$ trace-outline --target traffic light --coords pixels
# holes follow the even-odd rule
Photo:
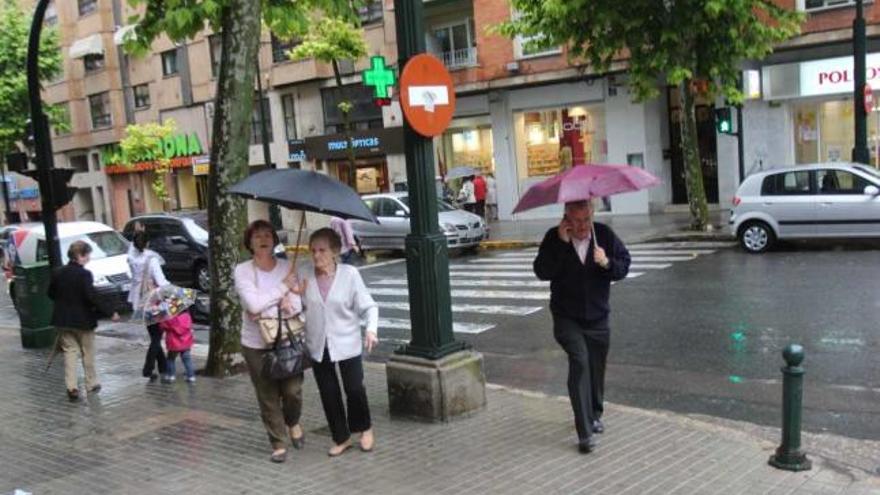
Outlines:
[[[6,160],[7,170],[10,172],[16,172],[21,173],[28,169],[28,156],[25,152],[17,151],[6,154]]]
[[[75,171],[69,168],[54,168],[50,170],[50,176],[52,183],[52,203],[54,210],[60,209],[71,201],[78,189],[68,185]],[[39,181],[39,170],[27,170],[22,173],[38,181]],[[41,187],[41,194],[45,194]]]
[[[716,128],[717,132],[721,134],[734,134],[732,116],[732,112],[730,107],[722,107],[714,109]]]

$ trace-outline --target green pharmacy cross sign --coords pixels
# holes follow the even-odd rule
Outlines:
[[[373,88],[373,94],[375,99],[382,101],[390,100],[391,96],[392,88],[397,82],[397,78],[395,72],[385,64],[385,60],[383,56],[373,56],[371,59],[371,65],[370,69],[363,71],[363,81],[366,86]]]

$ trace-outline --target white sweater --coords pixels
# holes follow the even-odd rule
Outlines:
[[[284,281],[290,269],[290,261],[278,259],[273,270],[267,272],[256,268],[252,261],[246,261],[236,266],[234,273],[235,288],[242,306],[242,316],[241,345],[253,349],[263,349],[272,346],[265,344],[261,336],[259,326],[253,317],[273,318],[277,317],[278,306],[283,298],[287,298],[294,309],[294,314],[300,313],[302,307],[300,298],[288,290]],[[285,314],[284,317],[291,317],[295,315]]]
[[[312,358],[318,362],[322,361],[325,347],[328,349],[331,361],[338,362],[358,356],[362,353],[363,345],[361,330],[362,321],[366,327],[366,331],[377,335],[378,321],[378,307],[368,291],[358,270],[350,265],[339,264],[326,301],[322,298],[315,274],[315,270],[313,264],[306,264],[298,273],[300,280],[306,280],[307,286],[303,301],[306,325],[306,343]]]
[[[127,300],[135,311],[139,310],[144,302],[142,298],[146,296],[146,292],[142,294],[142,290],[144,287],[144,277],[151,277],[147,280],[151,282],[153,287],[161,287],[169,284],[162,270],[161,265],[165,264],[161,256],[156,252],[146,249],[142,252],[131,246],[128,252],[127,260],[132,276],[132,280]]]

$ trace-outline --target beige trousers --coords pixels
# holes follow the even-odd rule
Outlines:
[[[81,355],[85,376],[86,386],[89,390],[98,384],[95,366],[95,348],[94,343],[95,331],[78,330],[58,328],[59,336],[59,346],[64,355],[65,377],[66,390],[74,390],[78,388],[77,360]]]

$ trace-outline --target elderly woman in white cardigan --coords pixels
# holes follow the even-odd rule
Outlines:
[[[306,339],[308,350],[314,362],[313,369],[325,413],[335,445],[327,453],[332,457],[339,456],[352,446],[351,433],[360,433],[360,449],[366,452],[373,450],[374,438],[364,380],[362,350],[369,352],[377,345],[378,307],[370,295],[357,269],[337,262],[341,247],[341,238],[331,229],[325,228],[312,233],[309,244],[313,263],[304,267],[298,274],[305,291],[302,296],[306,322]],[[336,371],[337,365],[342,379],[342,388],[345,392],[347,408],[344,403]],[[361,321],[366,321],[365,333],[362,338]]]

